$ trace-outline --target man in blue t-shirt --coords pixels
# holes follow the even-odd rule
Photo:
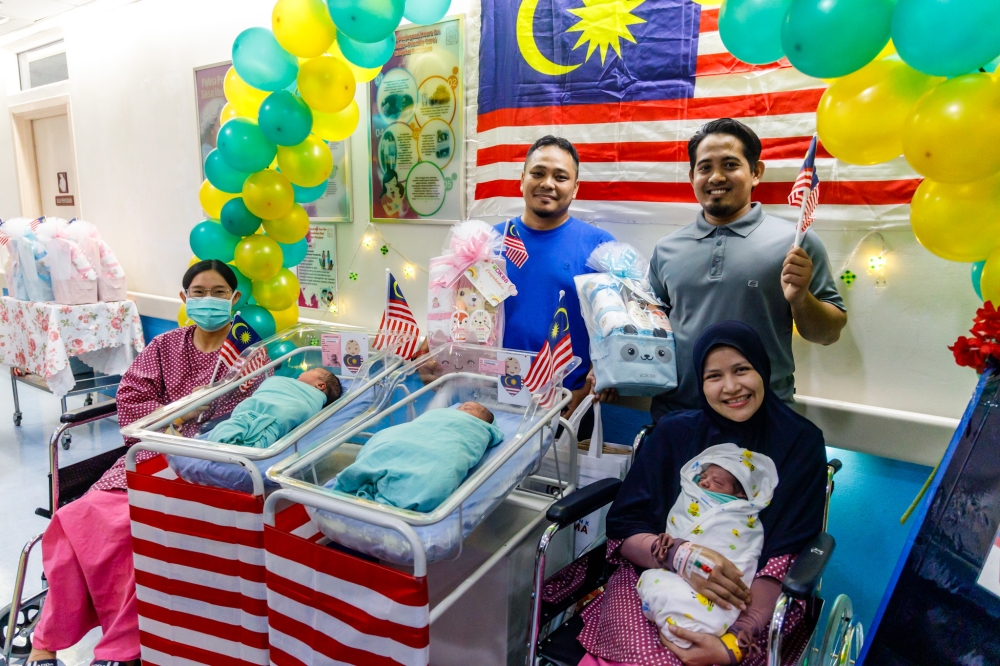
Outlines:
[[[568,211],[579,187],[579,157],[573,145],[566,139],[549,135],[535,142],[528,151],[520,185],[525,202],[525,211],[521,216],[495,226],[498,232],[504,235],[507,225],[514,225],[525,246],[529,258],[520,268],[507,260],[507,272],[519,293],[505,300],[505,325],[503,347],[537,352],[544,342],[558,303],[560,289],[564,291],[574,354],[582,359],[583,363],[564,380],[564,386],[573,391],[573,399],[566,411],[571,414],[589,391],[586,380],[590,367],[589,338],[582,316],[574,281],[576,275],[593,272],[585,263],[598,244],[615,240],[611,234],[571,216]]]

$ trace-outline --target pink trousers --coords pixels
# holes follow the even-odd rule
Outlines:
[[[42,542],[43,564],[49,587],[40,619],[33,636],[34,647],[51,651],[66,649],[76,644],[93,628],[100,626],[104,635],[94,649],[95,659],[126,661],[140,658],[140,647],[136,592],[128,498],[125,491],[93,491],[58,510],[44,534]]]
[[[588,653],[579,663],[578,666],[635,666],[633,665],[624,663],[608,661],[592,655]]]

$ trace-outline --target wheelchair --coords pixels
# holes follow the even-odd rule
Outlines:
[[[536,552],[535,571],[531,600],[527,666],[576,666],[587,653],[576,639],[583,627],[583,620],[577,612],[581,604],[601,591],[617,568],[605,560],[605,540],[599,540],[590,550],[549,578],[544,577],[547,548],[558,531],[574,526],[577,521],[611,503],[616,497],[622,482],[615,479],[606,479],[585,487],[556,501],[547,511],[546,519],[550,523],[541,536]],[[822,574],[834,550],[835,540],[826,532],[830,501],[834,487],[834,476],[842,467],[840,460],[831,460],[827,467],[826,503],[823,520],[823,531],[803,548],[782,582],[782,592],[775,606],[767,638],[766,666],[854,666],[863,644],[863,628],[854,618],[850,598],[840,594],[832,605],[825,626],[820,629],[825,601],[819,597]],[[789,608],[798,601],[805,604],[805,614],[802,621],[809,632],[809,639],[799,655],[795,648],[782,650],[782,633]],[[543,599],[543,586],[571,567],[577,572],[575,589],[560,601],[550,602]],[[633,456],[655,426],[647,425],[635,437]]]
[[[83,496],[90,488],[127,450],[128,446],[122,446],[74,464],[60,468],[58,463],[59,449],[68,436],[68,430],[117,415],[116,400],[108,400],[65,412],[60,418],[60,424],[49,439],[49,507],[36,509],[35,514],[50,519],[55,510]],[[32,551],[42,538],[42,534],[38,534],[25,545],[19,560],[11,604],[0,611],[0,666],[10,666],[14,659],[26,659],[32,649],[31,635],[40,617],[48,586],[43,575],[41,592],[23,601],[22,596],[28,563]]]

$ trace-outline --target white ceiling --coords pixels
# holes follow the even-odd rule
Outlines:
[[[87,4],[93,0],[0,0],[0,17],[7,17],[11,19],[0,25],[0,36],[29,26],[36,22],[52,17],[79,6]]]

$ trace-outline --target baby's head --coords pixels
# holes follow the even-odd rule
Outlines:
[[[298,381],[308,384],[321,391],[326,395],[326,401],[324,407],[332,403],[341,397],[342,393],[342,387],[338,378],[330,371],[322,367],[317,367],[304,372],[298,377]]]
[[[741,485],[734,475],[718,465],[710,464],[700,474],[697,484],[700,488],[711,491],[733,496],[742,499],[747,499],[745,492]]]
[[[471,415],[487,423],[492,424],[494,421],[494,417],[493,413],[480,403],[473,401],[467,401],[458,407],[458,411],[461,411]]]

